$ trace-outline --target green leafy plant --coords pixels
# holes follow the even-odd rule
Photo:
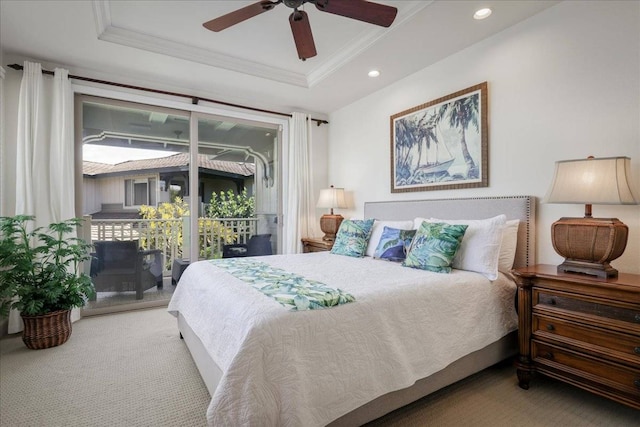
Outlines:
[[[139,213],[142,219],[150,220],[147,225],[149,229],[149,234],[140,236],[140,247],[146,249],[159,249],[163,251],[165,259],[164,262],[170,269],[173,262],[173,254],[172,247],[176,248],[175,254],[176,258],[181,258],[183,246],[182,223],[182,218],[189,215],[189,209],[187,203],[183,201],[181,197],[175,197],[174,202],[165,202],[160,204],[156,207],[144,205],[140,207]]]
[[[141,218],[149,220],[148,226],[152,240],[141,235],[140,246],[145,249],[160,249],[166,252],[170,252],[167,249],[174,245],[178,248],[180,257],[183,240],[182,233],[182,222],[175,220],[180,220],[184,217],[189,215],[189,209],[187,203],[183,201],[180,197],[176,197],[173,202],[165,202],[160,204],[156,207],[144,205],[140,207],[139,213]]]
[[[200,257],[204,259],[221,258],[222,256],[221,246],[216,243],[218,240],[222,244],[229,244],[235,242],[239,235],[230,227],[226,227],[222,222],[209,218],[200,218],[198,219]]]
[[[218,193],[213,192],[207,212],[207,217],[212,218],[252,218],[255,214],[255,196],[248,196],[246,188],[240,193],[236,195],[231,189],[226,192],[222,191]]]
[[[30,231],[29,225],[36,218],[26,215],[19,215],[12,217],[0,217],[0,315],[7,317],[10,308],[18,309],[23,314],[29,316],[40,315],[62,310],[83,306],[87,300],[96,294],[89,275],[77,272],[81,263],[91,258],[89,253],[90,245],[83,240],[69,235],[83,221],[78,218],[51,224],[46,227],[38,227]]]
[[[140,206],[140,216],[148,221],[149,234],[140,237],[140,246],[146,249],[162,249],[165,255],[165,263],[170,269],[173,265],[174,253],[170,248],[175,247],[175,258],[181,258],[183,251],[183,223],[177,220],[189,215],[188,205],[180,198],[176,196],[175,201],[162,203],[156,208],[152,206]],[[226,227],[220,222],[210,218],[198,218],[198,229],[200,257],[206,259],[221,257],[221,252],[216,250],[212,247],[218,240],[224,243],[231,243],[236,240],[237,236],[232,229]]]

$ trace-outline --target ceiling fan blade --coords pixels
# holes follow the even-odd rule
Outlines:
[[[296,10],[290,15],[289,19],[299,58],[304,61],[309,58],[316,56],[317,54],[309,21],[308,16],[305,12]]]
[[[264,0],[239,9],[204,23],[203,26],[211,31],[218,32],[265,12],[272,9],[283,0],[281,0],[274,2]]]
[[[393,22],[397,13],[397,9],[393,7],[371,2],[364,0],[315,0],[316,8],[321,11],[339,15],[369,23],[385,27],[389,27]]]

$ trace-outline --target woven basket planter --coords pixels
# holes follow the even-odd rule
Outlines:
[[[22,337],[24,344],[30,349],[43,349],[57,346],[66,342],[71,334],[72,328],[70,317],[71,310],[61,310],[44,315],[34,316],[28,316],[22,315],[24,326]]]

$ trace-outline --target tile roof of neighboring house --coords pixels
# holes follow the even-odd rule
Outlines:
[[[118,173],[134,171],[153,170],[173,168],[187,166],[189,162],[189,153],[181,153],[161,158],[127,161],[113,165],[86,161],[83,162],[83,175],[94,176],[105,174]],[[208,155],[198,154],[198,167],[245,176],[252,176],[255,172],[255,165],[250,163],[242,163],[209,159]]]

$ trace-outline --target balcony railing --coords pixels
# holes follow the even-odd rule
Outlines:
[[[138,240],[141,249],[161,249],[164,255],[163,269],[166,275],[171,268],[174,259],[182,258],[183,252],[184,230],[189,228],[188,222],[178,219],[120,219],[91,219],[91,241]],[[208,259],[221,257],[223,245],[233,243],[246,243],[251,236],[256,234],[258,218],[226,218],[222,219],[198,218],[199,237],[199,259]]]

